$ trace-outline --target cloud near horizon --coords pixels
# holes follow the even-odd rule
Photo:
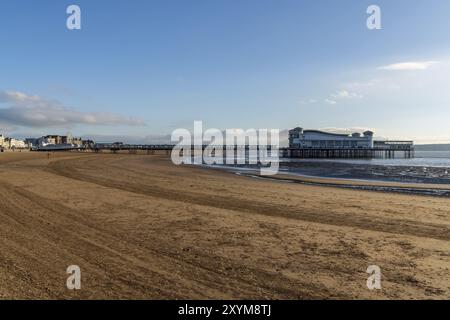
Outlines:
[[[70,127],[77,124],[92,125],[100,125],[113,126],[117,125],[138,126],[144,126],[145,122],[141,119],[135,118],[109,113],[89,113],[77,111],[67,107],[57,101],[46,99],[36,95],[28,95],[24,93],[16,91],[0,91],[0,105],[7,104],[6,108],[0,107],[0,124],[12,126],[20,126],[36,128],[49,127]]]
[[[382,70],[397,71],[406,71],[421,70],[425,70],[439,63],[438,61],[410,61],[408,62],[403,62],[391,64],[384,66],[379,67],[378,69]]]

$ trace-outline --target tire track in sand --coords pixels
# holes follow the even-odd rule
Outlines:
[[[218,194],[213,196],[187,190],[179,191],[154,185],[143,184],[138,182],[139,175],[132,184],[128,178],[126,183],[120,181],[120,174],[117,179],[97,175],[93,176],[83,170],[83,167],[96,168],[100,173],[105,167],[104,162],[99,162],[96,158],[80,159],[72,160],[60,160],[51,162],[46,170],[57,175],[106,187],[168,200],[175,201],[253,214],[272,216],[338,226],[342,226],[374,231],[443,240],[450,240],[450,228],[443,225],[390,218],[380,217],[369,215],[352,213],[351,215],[339,214],[331,212],[321,212],[301,210],[297,210],[291,207],[278,204],[274,205],[264,202],[242,200],[235,197],[223,196]],[[116,166],[114,169],[120,171]]]
[[[149,244],[131,240],[119,235],[125,230],[111,230],[90,220],[80,212],[49,200],[25,189],[0,181],[0,193],[6,197],[0,204],[0,231],[2,235],[2,244],[0,244],[0,280],[3,273],[9,278],[0,291],[0,296],[28,298],[144,298],[156,299],[217,298],[258,298],[305,299],[329,297],[333,295],[328,289],[319,283],[309,283],[300,279],[292,279],[260,269],[245,266],[238,262],[218,256],[211,258],[210,254],[197,250],[186,254],[175,243],[153,242]],[[66,290],[64,281],[67,276],[64,272],[67,265],[79,262],[83,273],[83,290],[73,293]],[[338,298],[346,295],[333,293]]]

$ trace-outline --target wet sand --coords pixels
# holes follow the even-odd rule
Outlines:
[[[252,299],[256,298],[287,299],[429,299],[450,298],[450,199],[434,197],[346,189],[249,178],[218,170],[192,167],[176,167],[163,155],[92,154],[66,153],[52,154],[50,159],[39,153],[2,153],[0,157],[0,190],[2,197],[0,204],[0,298],[63,299],[184,299]],[[65,287],[68,265],[80,265],[82,273],[82,289],[71,292]],[[379,265],[382,271],[382,290],[370,291],[366,286],[368,265]]]
[[[294,174],[278,174],[271,176],[264,176],[260,174],[258,169],[251,172],[247,171],[231,170],[238,175],[254,178],[275,181],[294,183],[317,186],[330,187],[334,187],[357,190],[374,191],[392,193],[397,193],[415,195],[442,197],[450,198],[450,185],[440,184],[404,183],[392,182],[382,181],[384,182],[353,179],[329,178],[313,177]]]
[[[436,159],[419,159],[397,159],[395,160],[391,159],[357,160],[318,160],[314,161],[305,159],[300,160],[294,159],[282,163],[280,167],[281,171],[301,174],[307,176],[317,176],[326,178],[353,179],[366,180],[370,181],[407,183],[418,184],[428,184],[450,186],[450,167],[441,166],[433,166]],[[387,164],[382,164],[384,160]],[[441,159],[442,162],[447,159]],[[396,165],[394,161],[398,161]]]

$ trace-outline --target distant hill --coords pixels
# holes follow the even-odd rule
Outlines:
[[[422,145],[415,145],[415,150],[420,151],[450,151],[450,144],[426,144]]]

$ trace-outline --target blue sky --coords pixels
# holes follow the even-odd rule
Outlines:
[[[0,131],[16,136],[71,132],[75,135],[100,137],[104,140],[125,137],[148,140],[159,135],[170,134],[175,128],[191,128],[194,120],[202,120],[207,128],[289,128],[300,125],[306,128],[317,128],[340,131],[344,129],[355,130],[370,128],[379,136],[397,139],[414,139],[418,142],[450,142],[450,89],[450,2],[446,0],[417,1],[313,0],[309,1],[291,0],[110,0],[80,1],[46,0],[32,1],[1,1],[0,10]],[[82,30],[69,31],[66,27],[66,7],[71,4],[80,5],[82,13]],[[382,30],[368,30],[366,26],[366,8],[372,4],[380,5],[382,15]]]

